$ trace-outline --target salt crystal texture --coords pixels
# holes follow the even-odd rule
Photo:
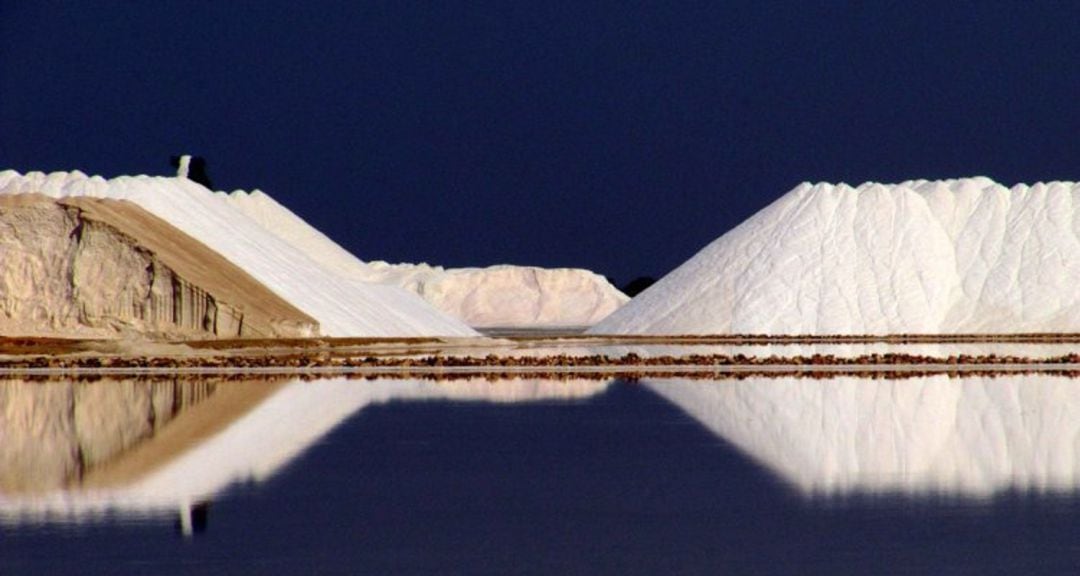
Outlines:
[[[321,334],[329,336],[475,336],[475,332],[460,321],[438,311],[413,294],[396,287],[369,284],[337,275],[236,209],[228,202],[200,185],[184,178],[137,176],[123,176],[107,180],[97,176],[89,177],[80,172],[30,173],[25,175],[10,170],[0,172],[0,194],[39,193],[53,197],[84,196],[125,200],[131,201],[219,253],[282,298],[319,322]]]
[[[910,181],[895,185],[868,183],[855,188],[842,184],[802,184],[720,238],[589,331],[599,334],[856,334],[1074,332],[1080,328],[1080,230],[1080,186],[1067,181],[1005,187],[984,177],[942,181]]]
[[[390,264],[381,261],[363,262],[263,192],[257,190],[250,193],[236,191],[229,194],[218,193],[235,207],[330,270],[354,280],[399,286],[417,294],[435,307],[476,327],[516,327],[591,326],[630,300],[603,277],[588,270],[567,268],[549,269],[535,267],[503,265],[484,268],[465,268],[451,269],[423,264]]]

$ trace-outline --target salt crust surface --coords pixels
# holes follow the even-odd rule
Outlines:
[[[413,294],[396,287],[370,284],[335,274],[286,241],[267,230],[223,199],[200,185],[184,178],[139,176],[123,176],[107,180],[97,176],[89,177],[79,171],[44,174],[36,171],[24,175],[9,170],[0,172],[0,194],[39,193],[53,197],[84,196],[129,200],[162,219],[224,256],[281,297],[319,322],[321,334],[331,336],[473,336],[477,333],[460,321],[438,311]]]
[[[911,181],[893,185],[866,183],[855,188],[843,185],[803,183],[711,244],[589,331],[598,334],[856,334],[1073,332],[1080,329],[1080,210],[1080,186],[1069,181],[1005,187],[984,177],[939,181]]]
[[[381,261],[363,262],[263,192],[257,190],[250,192],[217,193],[238,209],[327,268],[351,279],[399,286],[419,295],[435,307],[476,327],[532,326],[537,327],[593,325],[627,302],[628,298],[601,276],[588,270],[564,268],[557,269],[504,265],[481,268],[447,269],[426,264],[390,264]]]
[[[847,376],[822,380],[799,378],[751,378],[731,381],[643,380],[643,385],[680,407],[719,437],[732,444],[806,494],[879,493],[943,493],[982,498],[1009,490],[1074,492],[1080,485],[1080,391],[1073,378],[1041,375],[1005,375],[994,377],[952,377],[940,375],[900,380],[877,380]]]

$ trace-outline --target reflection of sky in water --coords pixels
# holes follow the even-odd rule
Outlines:
[[[945,493],[982,497],[1012,489],[1037,492],[1075,490],[1080,479],[1080,381],[1063,377],[1005,375],[997,377],[964,377],[932,376],[894,381],[840,377],[832,379],[760,378],[719,382],[667,380],[649,380],[643,384],[688,413],[714,433],[807,494],[864,492]]]

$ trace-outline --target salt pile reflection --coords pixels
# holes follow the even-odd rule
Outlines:
[[[503,402],[553,401],[587,397],[605,390],[607,382],[584,380],[552,381],[525,380],[440,382],[416,380],[349,380],[345,378],[310,380],[263,379],[240,381],[196,381],[104,380],[93,382],[42,382],[8,381],[0,384],[0,522],[83,521],[110,515],[167,516],[178,515],[185,533],[197,521],[203,504],[237,482],[262,481],[275,473],[348,417],[369,405],[399,400],[436,400]]]
[[[238,483],[267,480],[346,419],[368,406],[398,401],[442,400],[508,403],[586,399],[606,391],[611,382],[600,380],[352,380],[341,378],[311,380],[265,377],[257,379],[147,379],[83,381],[0,381],[0,523],[88,522],[109,516],[178,518],[185,532],[197,526],[203,505]],[[984,498],[1005,491],[1075,491],[1080,483],[1080,381],[1052,375],[1011,375],[953,378],[945,375],[892,380],[840,377],[828,379],[754,377],[741,380],[645,380],[641,384],[684,411],[722,438],[808,496],[865,493],[951,494]]]
[[[820,380],[793,378],[755,378],[718,382],[651,379],[645,385],[695,418],[712,431],[808,495],[830,495],[865,492],[940,493],[984,498],[1006,490],[1033,491],[1073,491],[1080,485],[1080,381],[1064,377],[1041,375],[953,378],[944,375],[896,380],[879,380],[849,377]]]

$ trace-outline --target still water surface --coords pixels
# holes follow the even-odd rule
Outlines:
[[[1080,379],[1013,375],[994,378],[934,376],[902,380],[758,378],[725,381],[475,380],[447,382],[396,380],[168,380],[2,382],[0,393],[0,574],[564,574],[869,573],[1067,573],[1080,567]]]

